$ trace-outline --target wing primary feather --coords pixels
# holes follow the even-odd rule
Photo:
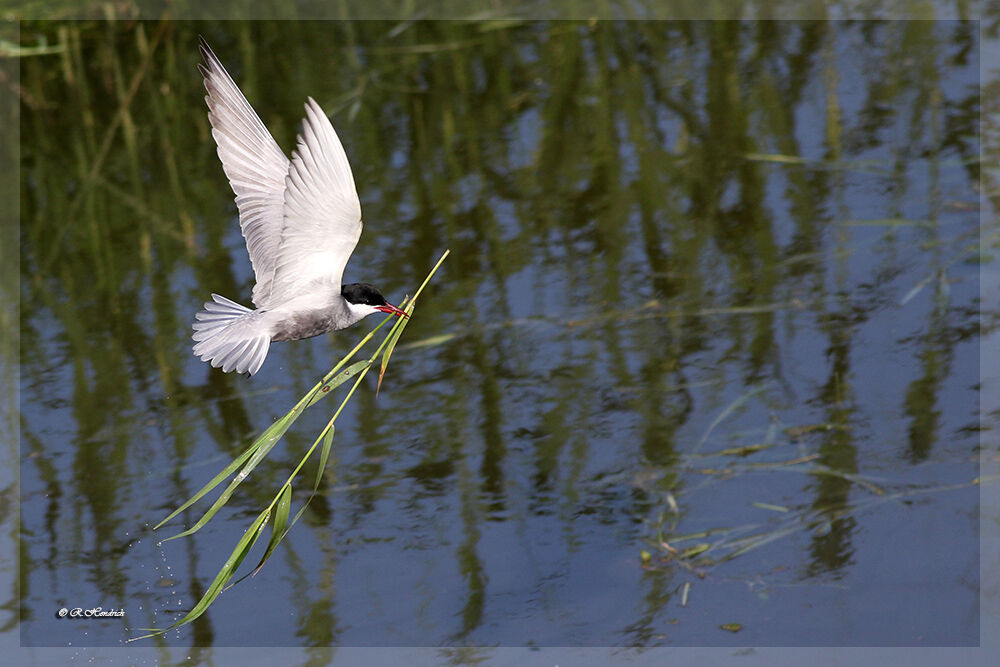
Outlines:
[[[218,145],[218,154],[235,196],[240,215],[240,224],[256,279],[252,300],[258,307],[268,299],[273,281],[275,262],[284,223],[284,191],[289,162],[237,85],[203,37],[199,37],[199,50],[205,63],[199,65],[207,94],[206,98],[213,137]]]

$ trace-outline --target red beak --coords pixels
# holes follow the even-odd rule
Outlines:
[[[401,316],[408,319],[409,315],[404,311],[396,306],[388,303],[382,306],[376,306],[375,308],[380,311],[398,316]]]

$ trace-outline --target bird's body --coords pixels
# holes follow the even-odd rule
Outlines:
[[[241,225],[256,279],[252,299],[256,309],[249,309],[215,293],[196,316],[193,353],[224,371],[256,373],[266,357],[271,342],[297,340],[348,327],[375,312],[405,314],[389,303],[375,287],[366,283],[341,284],[344,268],[362,233],[360,204],[347,156],[328,118],[313,98],[308,98],[303,128],[289,161],[203,38],[199,46],[206,65],[198,66],[204,77],[212,132],[226,174],[235,194]]]

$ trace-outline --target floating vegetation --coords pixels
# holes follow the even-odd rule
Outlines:
[[[803,533],[821,536],[831,532],[836,524],[860,513],[889,505],[908,504],[917,497],[972,487],[983,482],[979,477],[964,482],[924,487],[907,487],[896,490],[856,472],[829,465],[822,451],[808,451],[804,438],[810,434],[848,433],[848,426],[834,423],[779,427],[773,419],[762,442],[707,452],[699,451],[716,429],[765,388],[754,388],[729,404],[711,423],[702,437],[677,464],[678,474],[666,490],[660,490],[663,507],[649,524],[654,535],[646,540],[649,546],[640,551],[640,563],[643,569],[651,571],[672,569],[685,570],[699,579],[705,579],[714,568],[784,538]],[[762,473],[793,473],[841,480],[846,488],[855,487],[865,493],[851,500],[847,493],[807,504],[789,505],[766,498],[749,501],[746,505],[768,513],[761,521],[689,531],[683,530],[685,514],[681,504],[683,493],[699,489],[707,482],[723,482],[747,475]],[[687,604],[691,581],[680,584],[683,607]],[[768,457],[768,461],[747,461],[751,457]]]
[[[380,388],[390,356],[413,311],[417,298],[449,254],[446,249],[411,299],[404,300],[400,305],[408,317],[388,316],[370,332],[315,385],[291,410],[265,430],[250,446],[196,493],[155,526],[154,531],[199,500],[232,475],[232,480],[211,506],[192,527],[166,540],[192,535],[205,525],[230,499],[236,489],[263,460],[292,424],[310,407],[349,380],[355,380],[341,403],[269,504],[261,510],[239,540],[212,583],[197,604],[180,619],[166,628],[147,628],[148,634],[128,640],[133,641],[161,634],[189,623],[200,617],[225,589],[260,570],[283,538],[299,519],[318,490],[332,447],[336,421],[362,380],[382,355],[378,384]],[[299,473],[317,449],[321,450],[310,496],[290,521],[292,486]],[[250,573],[230,585],[236,572],[269,523],[271,527],[271,537],[260,560]],[[357,352],[374,337],[375,333],[391,320],[396,321],[383,341],[368,359],[347,365]]]

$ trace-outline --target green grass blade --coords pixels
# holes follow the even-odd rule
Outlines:
[[[278,441],[297,416],[290,413],[273,424],[255,443],[256,450],[237,476],[230,483],[222,493],[194,526],[180,533],[165,539],[167,541],[193,534],[206,524],[228,501],[236,489],[262,460]]]
[[[331,391],[370,365],[370,361],[359,361],[337,374],[333,379],[322,385],[318,392],[313,396],[305,407],[309,407],[323,398]]]
[[[318,490],[328,459],[331,450],[335,427],[331,424],[329,428],[325,433],[315,480],[313,488],[314,493]]]
[[[404,318],[400,318],[384,343],[385,349],[376,389],[376,395],[378,394],[388,362],[399,338],[408,321],[408,317]],[[427,284],[450,253],[450,249],[446,249],[435,265],[428,274],[425,279],[404,309],[408,316],[413,314],[415,302]]]
[[[264,553],[258,564],[253,570],[253,574],[259,571],[283,538],[286,532],[290,510],[292,490],[290,485],[285,485],[281,491],[274,511],[271,537]]]
[[[412,298],[411,303],[415,302],[427,284],[450,253],[450,249],[446,249],[435,265],[431,270]]]
[[[224,495],[227,499],[235,488],[253,469],[281,437],[297,417],[292,410],[289,414],[276,421],[257,438],[248,449],[226,467],[196,493],[154,527],[154,531],[189,507],[218,485],[224,479],[231,474],[251,456],[254,456],[237,478]],[[172,539],[195,531],[193,530],[177,535],[167,539]]]
[[[312,493],[308,498],[292,520],[289,524],[286,530],[286,534],[294,526],[301,517],[305,510],[308,506],[312,499],[316,494]]]
[[[388,363],[389,359],[396,344],[406,325],[407,318],[399,318],[397,325],[390,331],[384,351],[376,389],[376,396],[378,395]],[[412,300],[406,309],[407,315],[411,314],[413,309],[413,303]]]
[[[286,534],[297,523],[313,498],[316,494],[328,461],[332,446],[335,428],[332,424],[322,435],[323,441],[318,468],[312,491],[310,495],[285,529]]]
[[[754,161],[773,162],[787,164],[806,164],[810,161],[799,156],[779,154],[747,153],[743,157],[749,160]]]
[[[253,443],[250,447],[228,465],[210,481],[205,485],[195,494],[160,522],[154,526],[154,531],[167,522],[189,507],[219,484],[224,479],[234,472],[258,447],[259,440]]]
[[[454,333],[447,333],[408,343],[402,347],[405,349],[419,349],[441,345],[454,339],[460,334]]]
[[[753,397],[767,389],[769,385],[766,383],[752,389],[736,399],[728,406],[715,418],[691,452],[696,453],[707,440],[716,427],[738,409]]]
[[[744,545],[718,559],[716,562],[721,563],[731,560],[760,547],[799,531],[801,527],[795,526],[772,531],[772,532],[754,536],[740,541]]]
[[[244,534],[206,592],[195,606],[183,617],[165,629],[152,629],[150,634],[128,640],[133,641],[150,637],[164,633],[172,629],[191,622],[201,616],[224,589],[226,583],[231,579],[235,572],[259,537],[270,514],[270,510],[264,510]]]

